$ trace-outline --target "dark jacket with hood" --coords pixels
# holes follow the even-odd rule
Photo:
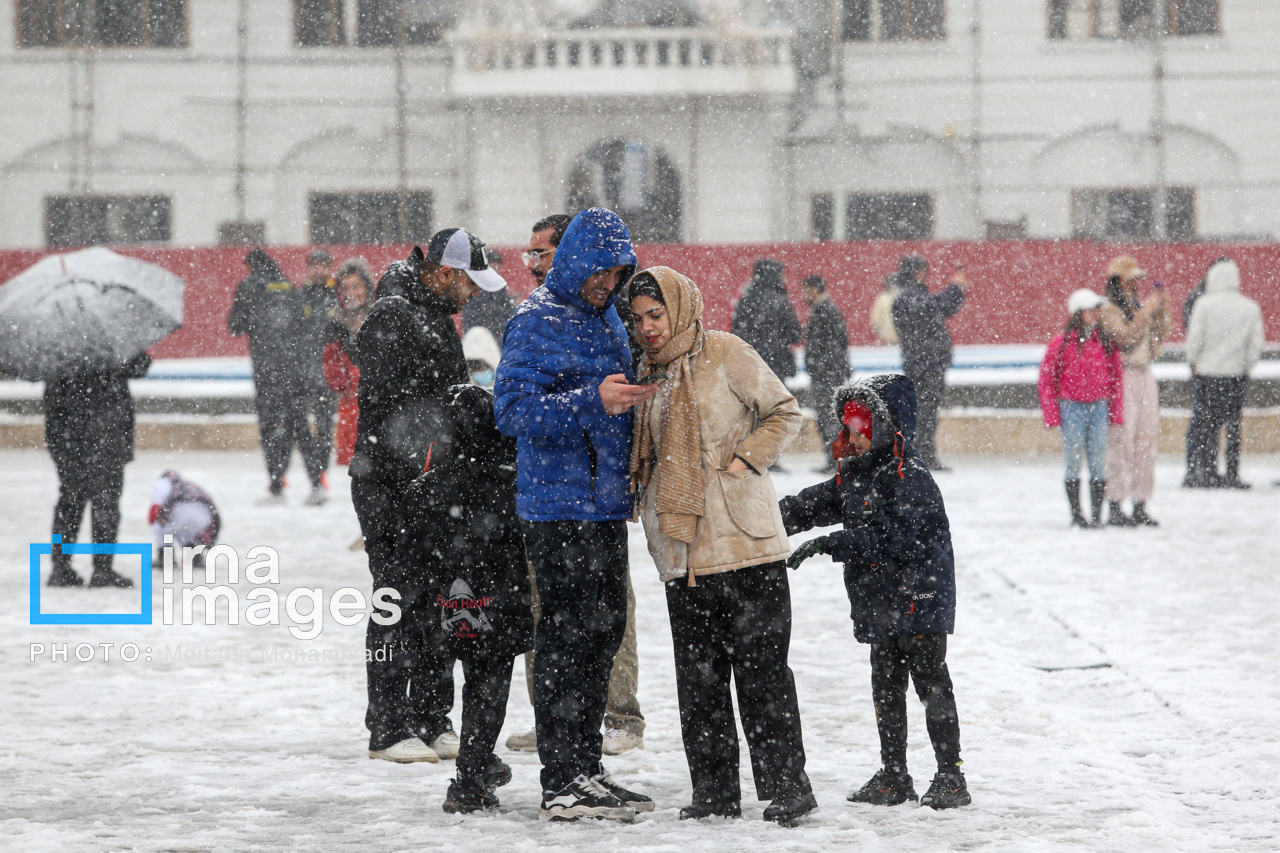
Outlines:
[[[397,284],[405,295],[385,296],[380,282],[379,296],[357,337],[358,365],[361,371],[358,393],[359,415],[355,453],[349,469],[351,476],[407,483],[422,472],[429,448],[445,428],[444,410],[451,386],[467,382],[469,376],[460,339],[452,317],[459,309],[427,288],[417,272],[423,263],[422,249],[415,247]]]
[[[101,471],[122,467],[134,458],[135,410],[127,380],[144,376],[151,364],[150,356],[143,353],[126,363],[107,366],[87,364],[78,369],[64,371],[46,380],[43,397],[46,444],[61,476],[68,474],[82,481],[91,481]]]
[[[590,305],[580,295],[581,286],[591,274],[618,265],[626,267],[624,282],[637,264],[627,228],[616,214],[600,207],[581,211],[569,225],[557,249],[554,265],[544,282],[518,309],[506,327],[494,391],[497,426],[506,435],[518,438],[518,512],[522,519],[535,522],[565,520],[602,521],[628,519],[632,510],[629,477],[631,414],[608,415],[597,388],[612,373],[633,377],[631,353],[625,329],[614,306],[616,291],[601,310]]]
[[[291,386],[298,382],[302,363],[303,307],[301,295],[283,274],[274,260],[262,249],[254,249],[245,257],[251,273],[238,284],[227,326],[233,335],[248,335],[255,382]]]
[[[806,369],[813,382],[832,389],[847,381],[850,377],[848,337],[844,318],[831,299],[827,298],[813,306],[806,332]]]
[[[905,372],[911,374],[944,369],[952,364],[952,341],[946,321],[960,310],[966,294],[958,285],[952,284],[935,294],[930,294],[926,286],[916,280],[912,271],[905,262],[899,276],[899,289],[893,303],[892,316],[900,341]]]
[[[910,380],[900,375],[881,375],[847,384],[837,390],[835,404],[838,415],[850,399],[862,402],[873,414],[872,447],[865,455],[842,460],[837,476],[779,502],[788,534],[842,523],[843,529],[830,535],[832,558],[845,565],[845,579],[857,640],[872,644],[900,636],[953,632],[955,604],[954,558],[948,520],[940,491],[929,472],[910,447],[915,425],[915,392]]]
[[[440,629],[442,641],[456,657],[515,655],[532,649],[534,628],[526,555],[516,515],[516,441],[497,432],[491,393],[471,383],[452,387],[446,411],[450,435],[433,447],[429,469],[412,482],[406,493],[409,522],[404,554],[425,572],[426,592],[434,615],[430,624]]]
[[[324,379],[323,368],[323,354],[326,346],[333,340],[341,341],[345,337],[336,326],[339,303],[334,278],[323,280],[307,280],[299,291],[299,300],[301,304],[300,329],[300,357],[301,377],[308,385],[308,390],[315,391],[327,396],[332,393]]]
[[[795,360],[788,347],[801,343],[802,329],[785,289],[782,263],[769,259],[761,259],[755,265],[752,280],[745,289],[733,315],[732,333],[751,345],[778,377],[785,380],[796,375]]]

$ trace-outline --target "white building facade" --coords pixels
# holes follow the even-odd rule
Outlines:
[[[808,0],[777,3],[675,0],[464,4],[432,0],[0,0],[0,247],[146,242],[199,245],[222,242],[323,243],[418,241],[440,226],[463,224],[495,243],[520,243],[539,217],[596,203],[620,209],[640,240],[700,243],[921,238],[1267,239],[1280,232],[1280,4],[1248,0]]]

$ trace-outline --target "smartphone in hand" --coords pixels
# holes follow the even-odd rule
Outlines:
[[[636,384],[642,385],[655,384],[660,385],[668,380],[668,374],[662,373],[658,373],[654,374],[650,374],[640,379]]]

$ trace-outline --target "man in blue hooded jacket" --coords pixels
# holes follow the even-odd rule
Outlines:
[[[543,795],[540,818],[566,820],[585,816],[630,820],[637,810],[652,810],[652,800],[618,786],[601,765],[601,733],[611,669],[626,625],[628,559],[626,522],[633,512],[628,476],[631,422],[628,409],[654,395],[657,386],[632,385],[631,355],[626,333],[613,302],[638,263],[626,227],[615,213],[595,207],[578,214],[566,229],[544,284],[523,303],[506,326],[495,388],[495,416],[500,431],[518,439],[517,511],[537,580],[542,616],[537,630],[533,696]]]

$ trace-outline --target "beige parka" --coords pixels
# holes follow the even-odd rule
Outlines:
[[[704,513],[698,520],[693,542],[688,544],[661,533],[656,508],[656,486],[662,474],[662,461],[657,458],[653,477],[639,499],[639,515],[645,529],[649,549],[663,582],[685,576],[691,568],[690,585],[696,584],[696,577],[783,560],[791,553],[768,468],[799,432],[803,418],[795,399],[752,347],[730,333],[707,331],[702,351],[689,355],[701,430],[701,453],[704,487]],[[660,446],[662,405],[655,405],[649,410],[655,450]],[[736,454],[753,469],[746,472],[726,471]]]

